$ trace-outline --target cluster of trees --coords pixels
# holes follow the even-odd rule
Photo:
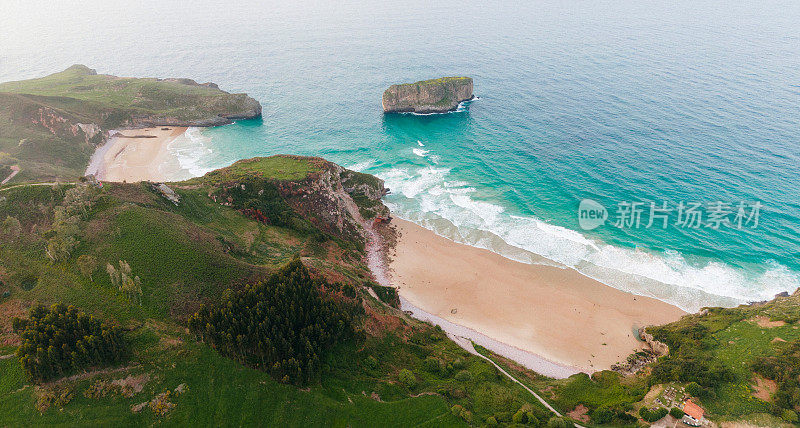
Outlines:
[[[648,422],[653,422],[657,421],[666,416],[669,412],[667,409],[662,407],[658,408],[650,409],[644,406],[640,408],[639,413],[642,418],[643,419]]]
[[[628,404],[627,406],[616,406],[611,408],[603,407],[593,409],[588,413],[593,422],[601,425],[606,424],[610,424],[615,421],[619,425],[627,425],[634,424],[638,419],[627,411],[632,409],[632,405]]]
[[[119,269],[115,268],[112,264],[108,263],[106,266],[106,271],[108,274],[113,285],[118,287],[119,291],[131,301],[141,303],[142,287],[142,283],[139,277],[132,274],[132,270],[129,264],[125,261],[119,260]]]
[[[188,319],[189,327],[198,337],[221,353],[244,364],[267,371],[275,378],[286,383],[302,384],[318,378],[326,352],[339,342],[354,340],[361,336],[357,332],[357,321],[365,312],[359,301],[337,294],[324,292],[337,289],[323,280],[311,278],[308,271],[297,257],[266,281],[249,286],[238,292],[227,290],[218,304],[203,307]]]
[[[719,384],[735,381],[735,376],[730,369],[712,358],[714,350],[717,345],[708,327],[699,323],[691,323],[672,329],[666,326],[652,328],[651,332],[657,340],[664,342],[669,346],[670,352],[667,356],[658,360],[653,367],[652,374],[650,380],[651,384],[674,381],[689,382],[694,382],[703,387],[703,396],[714,395],[714,391]]]
[[[45,235],[47,239],[46,254],[51,261],[56,262],[68,259],[70,255],[79,242],[77,237],[80,231],[80,222],[87,214],[93,200],[93,191],[91,185],[87,183],[80,183],[65,192],[62,203],[54,208],[54,218],[51,230]]]
[[[795,419],[789,422],[797,422],[797,415],[793,410],[800,407],[800,342],[795,341],[790,344],[776,356],[762,357],[755,360],[752,367],[753,371],[769,379],[775,380],[779,386],[775,394],[774,404],[778,407],[772,411],[788,420]],[[786,412],[787,410],[795,414]]]
[[[89,367],[113,364],[123,361],[127,354],[127,347],[120,328],[109,326],[91,316],[79,311],[73,306],[66,306],[62,304],[55,304],[48,309],[41,305],[32,308],[27,319],[13,318],[12,323],[14,331],[20,335],[22,342],[16,353],[26,375],[33,381],[45,381],[64,376]]]

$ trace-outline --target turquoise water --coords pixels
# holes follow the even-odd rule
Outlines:
[[[91,7],[21,3],[0,5],[0,80],[35,77],[81,62],[109,74],[144,76],[187,76],[253,95],[264,107],[264,119],[192,133],[174,148],[188,171],[197,174],[247,157],[285,153],[316,155],[382,177],[393,192],[386,199],[395,213],[461,242],[487,248],[520,261],[569,265],[610,285],[668,301],[690,310],[713,304],[728,305],[767,298],[800,286],[800,177],[800,4],[791,1],[733,5],[729,2],[552,2],[486,4],[482,2],[427,3],[303,2],[290,5],[254,3],[225,6],[195,1],[191,10],[169,1],[134,7],[124,2],[100,2]],[[675,211],[667,228],[617,228],[613,224],[619,202],[645,202],[645,225],[650,201],[676,208],[679,202],[730,203],[762,204],[758,227],[685,228],[675,225]],[[478,99],[459,112],[433,116],[383,115],[380,106],[381,93],[389,84],[447,75],[472,75]],[[579,228],[577,212],[581,199],[593,199],[607,208],[612,221],[591,231]]]

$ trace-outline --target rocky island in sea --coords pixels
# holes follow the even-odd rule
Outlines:
[[[433,113],[444,113],[455,110],[461,102],[473,99],[473,80],[469,77],[444,77],[411,83],[391,85],[383,94],[382,103],[384,113],[398,113],[407,112],[428,114]]]

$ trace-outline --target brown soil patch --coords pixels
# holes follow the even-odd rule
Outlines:
[[[53,386],[92,378],[99,375],[123,372],[138,366],[139,364],[133,361],[131,364],[122,367],[101,369],[82,373],[54,380],[42,385],[43,386]]]
[[[777,383],[772,380],[766,379],[758,375],[754,376],[755,383],[752,387],[756,390],[753,394],[755,397],[763,401],[770,402],[772,396],[777,390]]]
[[[787,341],[779,337],[775,337],[771,342],[772,343],[785,342]]]
[[[769,328],[785,326],[787,324],[783,321],[771,321],[768,317],[764,316],[757,316],[749,320],[755,323],[759,326],[763,328]]]
[[[170,337],[161,337],[159,340],[159,344],[160,344],[162,348],[169,348],[174,347],[183,343],[183,342],[180,338]]]
[[[652,387],[647,393],[642,401],[646,403],[649,403],[656,399],[661,393],[665,387],[661,384],[657,384]]]
[[[18,346],[21,342],[19,336],[12,332],[12,319],[15,317],[24,317],[27,313],[28,307],[20,300],[10,300],[0,304],[0,345],[5,346]]]
[[[582,404],[577,405],[572,411],[568,412],[567,414],[570,418],[586,423],[590,421],[588,414],[589,409]]]
[[[150,375],[146,373],[138,375],[130,375],[125,378],[113,380],[112,384],[116,385],[126,391],[130,391],[130,396],[140,393],[143,389],[145,385],[150,379]]]

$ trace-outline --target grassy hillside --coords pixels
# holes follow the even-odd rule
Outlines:
[[[244,94],[230,94],[220,90],[213,84],[199,84],[189,79],[124,78],[98,74],[83,65],[75,65],[64,71],[41,78],[15,82],[0,83],[0,181],[8,175],[10,166],[16,165],[22,168],[14,183],[37,180],[72,180],[81,176],[95,147],[103,141],[108,130],[123,127],[136,127],[164,125],[187,125],[210,126],[228,123],[233,119],[260,116],[261,108],[258,102]]]
[[[381,195],[381,181],[359,177],[316,158],[276,157],[249,161],[189,182],[170,184],[181,199],[177,207],[148,184],[107,184],[100,189],[89,183],[59,186],[26,186],[0,192],[0,231],[4,244],[0,248],[0,356],[0,397],[0,426],[116,424],[186,424],[300,426],[462,426],[468,423],[481,424],[490,419],[510,423],[515,414],[525,415],[531,426],[544,426],[551,416],[533,397],[482,360],[463,351],[437,329],[417,321],[371,297],[364,286],[372,286],[363,258],[363,241],[325,226],[327,218],[306,216],[301,200],[323,200],[312,192],[303,197],[292,193],[313,183],[344,180],[355,195]],[[266,371],[251,368],[225,356],[188,331],[187,318],[202,306],[221,303],[230,293],[267,278],[298,254],[314,278],[319,278],[359,302],[364,312],[356,315],[358,334],[325,352],[318,378],[302,388],[277,381]],[[14,352],[20,341],[9,325],[12,317],[25,317],[32,304],[70,304],[110,325],[122,327],[131,356],[116,365],[94,367],[45,384],[28,381]],[[257,216],[238,200],[212,199],[221,190],[245,185],[270,207],[289,207],[289,221],[276,226],[271,216]],[[131,277],[139,277],[140,290],[123,290],[106,270],[109,264],[117,271],[129,264]],[[343,195],[329,195],[332,208]],[[279,193],[255,191],[272,185]]]

